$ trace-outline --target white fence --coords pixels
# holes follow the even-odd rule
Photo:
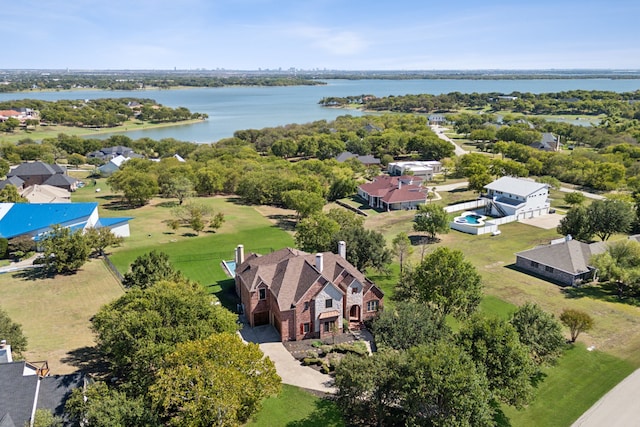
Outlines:
[[[468,202],[451,205],[444,207],[444,210],[448,213],[456,212],[460,211],[476,209],[477,208],[486,206],[487,202],[487,199],[483,198],[477,200]]]
[[[479,227],[461,223],[457,223],[453,221],[449,224],[452,229],[470,234],[479,235],[491,233],[494,233],[498,231],[498,225],[517,221],[517,217],[514,215],[510,216],[503,217],[501,218],[497,218],[485,221],[485,225]]]

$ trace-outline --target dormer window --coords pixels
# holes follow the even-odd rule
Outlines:
[[[262,288],[260,289],[259,290],[259,299],[261,300],[265,300],[266,298],[266,289]]]

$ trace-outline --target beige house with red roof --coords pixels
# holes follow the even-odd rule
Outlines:
[[[384,175],[376,177],[371,183],[361,184],[358,188],[358,195],[364,199],[372,207],[388,211],[391,210],[414,209],[419,205],[425,203],[427,199],[428,189],[421,187],[423,179],[419,177],[406,175],[400,176],[393,176]]]
[[[251,326],[272,324],[280,334],[283,341],[330,337],[335,329],[342,330],[344,318],[354,327],[359,327],[362,321],[373,317],[383,305],[383,292],[344,258],[345,246],[341,243],[340,256],[329,252],[313,254],[291,248],[282,249],[263,256],[253,253],[244,258],[244,250],[241,244],[236,250],[236,259],[235,282],[236,292],[241,300],[242,310]]]

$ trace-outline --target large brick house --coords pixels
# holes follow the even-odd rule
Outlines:
[[[371,207],[388,211],[392,210],[415,209],[420,205],[425,203],[427,199],[428,189],[422,186],[423,178],[408,175],[398,176],[381,175],[375,178],[372,182],[361,184],[357,190],[358,195],[366,201]]]
[[[335,329],[341,330],[344,318],[354,327],[359,326],[363,320],[373,317],[383,304],[383,292],[345,259],[345,247],[342,243],[338,255],[329,252],[310,254],[296,249],[286,248],[262,256],[251,253],[244,259],[243,245],[237,246],[236,255],[235,288],[241,300],[242,309],[251,327],[272,323],[280,334],[283,341],[330,337]]]

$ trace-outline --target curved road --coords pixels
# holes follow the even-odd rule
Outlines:
[[[441,126],[437,125],[430,125],[430,127],[438,136],[440,138],[451,143],[455,148],[455,155],[458,156],[463,155],[468,153],[469,152],[465,150],[459,146],[451,139],[444,134],[444,132],[445,128]]]

